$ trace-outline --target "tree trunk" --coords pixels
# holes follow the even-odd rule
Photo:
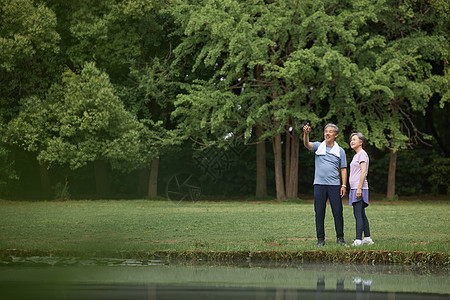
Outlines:
[[[258,141],[256,145],[256,194],[255,192],[256,197],[267,197],[267,190],[266,167],[266,146],[264,140],[258,140],[262,135],[262,130],[261,126],[256,126],[255,131],[256,129],[256,134]]]
[[[157,195],[158,174],[159,162],[159,158],[155,158],[152,162],[151,167],[149,179],[148,190],[148,196],[151,197],[156,197]]]
[[[286,199],[286,197],[283,177],[282,156],[281,135],[277,132],[274,137],[272,142],[273,146],[274,155],[275,169],[275,175],[276,187],[277,201],[281,201]]]
[[[294,127],[290,136],[291,141],[290,144],[291,148],[290,153],[289,165],[290,163],[288,177],[286,178],[287,184],[286,190],[287,194],[287,198],[292,199],[296,199],[298,196],[298,175],[299,153],[299,146],[300,142],[299,135],[295,130]]]
[[[40,174],[41,184],[42,195],[44,198],[45,199],[49,199],[51,196],[51,189],[49,176],[48,172],[47,165],[44,161],[39,161]]]
[[[291,146],[291,135],[289,131],[290,124],[289,122],[286,126],[286,130],[285,137],[286,135],[285,142],[285,188],[287,196],[287,198],[291,198],[289,196],[289,188],[290,168],[290,162],[291,154],[290,156]]]
[[[94,162],[95,177],[96,183],[96,192],[98,196],[105,196],[109,195],[109,191],[108,172],[108,167],[106,163],[102,160],[98,160]]]
[[[144,168],[139,171],[139,180],[137,190],[137,194],[140,196],[146,196],[148,192],[149,176],[149,172],[148,168]]]
[[[263,130],[261,125],[257,125],[255,129],[258,142],[256,146],[256,194],[255,192],[256,197],[266,197],[267,195],[266,158],[266,146],[265,141],[261,141],[260,138],[263,134]],[[261,75],[263,71],[263,67],[261,65],[257,65],[254,70],[255,78],[262,80]]]
[[[395,195],[395,183],[396,171],[397,153],[396,151],[390,150],[390,156],[389,167],[388,176],[387,189],[387,193],[386,197],[389,199],[394,197]]]

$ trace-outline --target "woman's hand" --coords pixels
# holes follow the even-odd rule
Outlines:
[[[362,196],[362,189],[358,188],[356,191],[356,199],[363,197]]]

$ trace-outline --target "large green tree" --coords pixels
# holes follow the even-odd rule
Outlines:
[[[0,82],[0,118],[7,118],[17,110],[17,99],[26,96],[45,92],[57,74],[58,65],[55,57],[59,52],[59,43],[60,37],[56,30],[56,15],[42,3],[38,4],[30,0],[5,0],[0,2],[0,69],[1,73]]]
[[[367,1],[349,1],[344,3],[331,1],[222,1],[206,0],[200,1],[177,2],[173,12],[185,35],[183,41],[175,50],[180,62],[193,56],[195,63],[191,70],[195,73],[199,67],[207,67],[213,74],[209,80],[203,80],[192,86],[189,93],[179,96],[175,116],[179,117],[183,128],[191,134],[199,135],[205,140],[224,143],[223,137],[232,131],[238,139],[248,140],[255,128],[260,128],[260,140],[271,140],[274,152],[277,199],[297,198],[299,136],[300,124],[308,120],[315,126],[331,121],[344,122],[335,118],[337,112],[345,104],[353,101],[354,76],[359,70],[351,55],[359,43],[359,29],[369,21],[376,19],[380,4]],[[283,167],[283,142],[285,147],[284,172]]]
[[[339,115],[343,119],[347,118],[353,129],[364,132],[372,145],[380,149],[387,148],[391,154],[387,182],[387,197],[392,198],[395,194],[395,181],[397,154],[399,150],[410,148],[417,143],[429,143],[429,137],[421,132],[414,120],[415,113],[424,116],[429,102],[432,97],[438,98],[442,108],[449,99],[449,75],[447,69],[450,56],[448,34],[449,25],[448,6],[445,1],[386,1],[379,13],[376,22],[371,22],[362,28],[361,37],[361,46],[354,50],[354,57],[359,66],[358,81],[355,90],[355,102],[345,106]]]
[[[46,162],[50,165],[67,165],[73,170],[84,166],[90,162],[94,162],[97,187],[97,193],[102,194],[108,194],[108,184],[105,180],[105,174],[108,163],[114,168],[126,171],[135,169],[154,157],[162,139],[137,120],[135,116],[126,110],[110,81],[107,74],[100,72],[93,63],[86,63],[80,74],[66,73],[62,83],[51,88],[45,98],[31,97],[23,99],[21,110],[18,116],[9,123],[9,132],[14,133],[15,138],[27,151],[36,151],[38,160]],[[155,128],[158,124],[152,124]]]
[[[8,135],[6,124],[18,114],[20,99],[34,95],[43,95],[58,75],[60,67],[58,57],[60,36],[57,31],[57,19],[53,11],[43,3],[30,0],[2,0],[0,4],[0,134],[0,159],[8,159],[8,163],[0,171],[0,178],[6,179],[17,178],[12,168],[14,153],[17,149],[11,146],[10,140],[5,139]],[[48,194],[50,189],[45,167],[41,164],[43,189],[44,193]]]
[[[153,1],[151,9],[141,17],[137,32],[140,38],[140,56],[135,59],[127,75],[127,80],[117,83],[121,92],[120,96],[130,111],[134,112],[138,118],[144,122],[148,120],[160,124],[160,132],[164,133],[165,139],[164,147],[160,147],[159,155],[155,156],[151,162],[149,173],[147,168],[141,169],[141,177],[148,177],[146,194],[151,197],[157,195],[159,164],[160,156],[167,152],[174,145],[179,144],[182,140],[176,128],[176,124],[169,118],[174,108],[173,104],[177,94],[183,90],[183,83],[184,79],[182,73],[183,65],[171,66],[173,58],[172,49],[178,42],[178,35],[174,34],[175,28],[172,17],[165,8],[171,7],[163,1]],[[140,182],[144,182],[141,178]]]
[[[166,136],[165,143],[160,143],[160,151],[167,147],[161,144],[166,145],[176,141],[173,137],[167,115],[170,109],[171,95],[175,93],[176,89],[171,89],[170,73],[166,64],[170,58],[171,44],[170,32],[171,28],[170,18],[166,18],[167,14],[160,13],[161,8],[166,5],[165,1],[126,0],[122,1],[111,0],[91,1],[82,1],[48,0],[49,5],[56,13],[58,17],[58,29],[61,33],[62,39],[61,45],[62,53],[66,66],[74,72],[78,72],[86,61],[95,61],[98,68],[106,72],[114,86],[117,94],[127,110],[135,114],[136,118],[151,131],[156,130],[155,135]],[[150,159],[145,148],[141,148],[140,158],[147,158],[151,161],[142,160],[140,167],[144,178],[148,173],[147,168],[151,167],[148,192],[149,196],[156,196],[158,162],[159,155],[154,156]],[[139,188],[141,195],[143,188],[140,184]],[[153,125],[158,124],[157,130]]]

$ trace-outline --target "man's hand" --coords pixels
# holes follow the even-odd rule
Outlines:
[[[311,130],[311,128],[308,122],[303,128],[304,135],[305,134],[309,134]]]
[[[341,189],[340,191],[341,197],[344,197],[346,193],[347,177],[347,168],[345,167],[340,169],[341,173],[341,177],[342,181]]]
[[[303,128],[303,142],[305,147],[311,151],[313,149],[313,145],[310,141],[309,143],[309,134],[311,130],[311,126],[310,128],[309,123],[307,123]]]
[[[347,187],[341,186],[340,193],[341,198],[345,196],[346,192],[346,188]]]

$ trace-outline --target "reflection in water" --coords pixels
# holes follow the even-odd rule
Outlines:
[[[372,283],[372,280],[370,279],[365,280],[358,277],[354,279],[354,281],[356,285],[356,299],[359,300],[369,300],[370,298],[370,287]]]
[[[356,300],[370,300],[370,287],[372,283],[372,279],[362,279],[356,276],[353,281],[356,285],[355,291],[356,295]],[[329,299],[331,293],[326,292],[325,285],[325,275],[318,275],[317,282],[316,291],[316,295],[315,300],[325,299]],[[348,299],[350,292],[345,292],[345,288],[344,284],[345,280],[345,277],[336,279],[336,284],[335,295],[334,299]]]
[[[34,258],[32,263],[17,259],[12,262],[0,262],[0,299],[171,299],[273,299],[277,300],[310,299],[355,299],[359,300],[396,299],[449,299],[450,291],[449,267],[434,268],[392,265],[376,266],[363,265],[321,264],[265,265],[240,266],[192,265],[163,264],[150,265],[148,261],[126,261],[119,263],[115,260],[96,263],[81,260],[58,265],[53,257],[51,265],[42,263],[42,259]]]

